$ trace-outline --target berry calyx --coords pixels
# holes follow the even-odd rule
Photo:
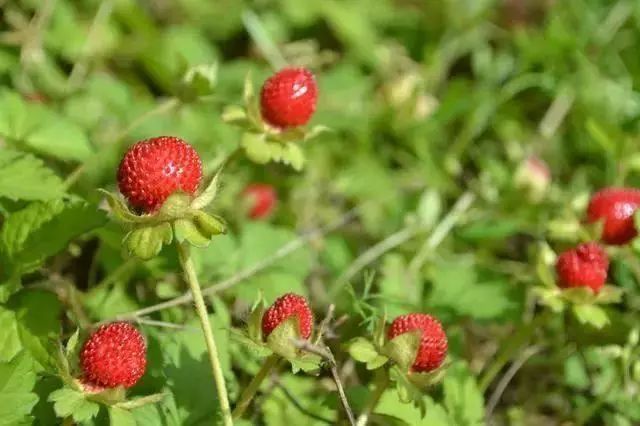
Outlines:
[[[268,217],[273,211],[277,203],[277,195],[273,186],[265,184],[252,184],[247,186],[243,192],[244,197],[248,203],[248,214],[251,219],[256,220],[262,219]]]
[[[307,68],[297,68],[289,67],[281,70],[266,80],[262,88],[260,99],[261,113],[264,120],[272,126],[280,128],[287,128],[305,125],[310,119],[315,111],[317,99],[318,90],[314,75]]]
[[[562,288],[570,288],[583,287],[590,288],[594,293],[598,293],[606,281],[609,262],[607,255],[602,248],[596,243],[590,242],[581,244],[574,248],[563,252],[558,258],[556,264],[556,270],[558,278],[558,286]]]
[[[637,236],[637,231],[634,224],[633,215],[640,205],[640,190],[632,188],[619,188],[611,187],[600,190],[592,196],[587,209],[587,217],[589,222],[594,223],[603,220],[603,227],[601,239],[604,243],[615,245],[622,245],[627,243]]]
[[[159,209],[169,196],[177,192],[182,192],[192,195],[196,192],[202,177],[202,171],[201,160],[194,148],[180,138],[167,136],[162,136],[141,141],[132,146],[126,153],[121,161],[117,175],[118,186],[120,191],[132,207],[144,213],[152,213]]]
[[[302,296],[292,293],[288,293],[277,299],[264,313],[262,319],[262,330],[263,338],[267,339],[272,332],[280,325],[291,317],[297,318],[299,338],[308,339],[311,335],[313,323],[313,314],[306,299]]]
[[[128,388],[136,384],[143,375],[146,368],[146,346],[143,336],[136,328],[126,322],[116,322],[102,326],[89,337],[82,347],[80,354],[80,364],[84,375],[83,379],[85,383],[89,383],[107,388],[114,388],[120,386]]]
[[[430,315],[421,313],[413,313],[397,317],[391,324],[387,332],[387,338],[391,340],[401,335],[418,330],[421,331],[420,343],[412,365],[411,366],[411,371],[421,373],[430,372],[439,368],[443,363],[446,357],[448,346],[447,337],[439,321]]]

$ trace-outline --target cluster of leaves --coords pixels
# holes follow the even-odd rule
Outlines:
[[[193,255],[204,287],[220,283],[225,290],[207,299],[232,402],[259,368],[260,358],[230,337],[230,328],[240,323],[261,291],[268,302],[288,291],[308,296],[319,317],[335,302],[339,327],[327,331],[326,338],[341,365],[353,363],[343,344],[375,329],[378,319],[412,311],[432,313],[442,320],[449,337],[452,362],[442,384],[422,400],[426,415],[406,403],[394,387],[384,393],[370,421],[380,424],[479,425],[487,420],[514,425],[577,423],[628,425],[640,423],[637,313],[640,306],[639,243],[613,251],[609,283],[625,292],[619,302],[582,314],[583,322],[558,314],[542,325],[527,323],[536,310],[529,289],[553,287],[549,258],[540,254],[573,245],[582,238],[584,207],[591,192],[606,185],[640,186],[640,155],[637,149],[640,112],[640,3],[632,0],[444,0],[421,2],[390,0],[184,0],[168,1],[144,0],[0,0],[0,257],[0,424],[58,424],[66,417],[85,424],[208,425],[218,413],[204,343],[189,304],[175,304],[138,319],[149,347],[149,370],[131,396],[164,394],[162,401],[133,409],[105,408],[61,391],[57,354],[75,330],[180,297],[187,289],[178,275],[175,250],[169,245],[147,263],[123,257],[121,242],[127,232],[107,218],[100,188],[114,189],[115,171],[125,148],[134,141],[167,133],[186,139],[200,152],[207,176],[240,146],[244,154],[226,168],[214,210],[228,220],[228,233]],[[244,133],[229,122],[256,116],[241,110],[248,74],[255,88],[281,63],[302,64],[315,70],[321,92],[315,121],[333,129],[298,145],[258,144],[268,136]],[[246,424],[327,424],[342,414],[325,378],[283,372],[277,382],[267,383]],[[281,198],[278,210],[269,222],[250,222],[238,207],[242,188],[255,180],[275,185]],[[360,363],[344,370],[347,395],[356,413],[363,411],[374,390],[375,373]],[[520,171],[530,155],[545,160],[552,174],[549,183],[533,185]],[[535,350],[500,396],[502,372],[518,364],[519,348],[534,338]],[[345,220],[348,224],[337,232],[299,241],[299,233]],[[476,195],[464,209],[456,208],[468,192]]]

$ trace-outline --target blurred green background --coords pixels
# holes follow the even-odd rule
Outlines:
[[[229,222],[230,233],[196,255],[204,285],[210,285],[266,258],[302,232],[329,225],[352,212],[346,225],[317,239],[214,298],[215,317],[222,324],[240,324],[243,313],[262,290],[268,302],[288,290],[308,295],[320,319],[330,303],[337,303],[337,317],[347,316],[331,345],[344,367],[345,381],[356,412],[365,404],[373,374],[349,360],[340,344],[369,330],[384,309],[389,317],[411,311],[431,312],[444,321],[454,365],[444,385],[429,396],[425,420],[389,390],[379,409],[379,424],[472,425],[485,423],[520,425],[631,425],[640,423],[638,344],[627,341],[628,333],[637,325],[640,296],[636,254],[630,249],[614,257],[609,281],[626,289],[625,302],[608,309],[613,323],[602,330],[571,333],[561,318],[538,330],[526,361],[505,392],[496,393],[496,382],[483,383],[488,365],[509,341],[514,329],[536,309],[527,289],[540,282],[540,246],[560,250],[580,240],[583,212],[590,193],[606,185],[639,185],[640,49],[640,1],[627,0],[0,0],[0,151],[0,224],[32,205],[72,194],[96,206],[102,199],[96,188],[115,189],[115,171],[125,149],[139,139],[172,134],[191,142],[202,155],[206,173],[212,173],[238,144],[241,131],[220,119],[225,105],[240,105],[247,74],[257,87],[283,64],[305,65],[315,72],[321,93],[313,122],[332,129],[303,145],[307,164],[301,173],[281,164],[257,165],[242,157],[226,168],[215,210]],[[144,264],[122,258],[120,242],[125,232],[90,209],[48,219],[55,224],[32,232],[20,248],[20,280],[3,269],[0,312],[20,327],[20,312],[46,302],[48,329],[30,330],[35,336],[74,329],[69,306],[36,290],[38,283],[65,282],[75,289],[90,321],[100,321],[175,297],[186,289],[178,278],[175,251],[169,248],[158,258]],[[208,424],[212,397],[199,334],[144,325],[153,358],[140,394],[168,386],[172,401],[136,414],[139,424]],[[322,381],[288,374],[280,380],[312,413],[332,419],[340,409]],[[250,222],[237,202],[244,187],[253,181],[274,184],[279,194],[278,210],[268,221]],[[253,424],[327,424],[293,408],[285,393],[273,392],[253,411]],[[219,329],[232,396],[258,366]],[[45,397],[56,381],[46,377],[37,381],[36,424],[56,424],[55,415]],[[188,308],[176,307],[152,314],[151,319],[195,325]],[[184,78],[195,66],[212,72],[197,88]],[[5,347],[1,360],[9,360],[26,344]],[[33,168],[24,173],[11,167],[20,161]]]

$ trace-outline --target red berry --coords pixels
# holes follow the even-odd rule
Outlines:
[[[277,299],[264,313],[262,319],[262,328],[263,338],[267,338],[275,328],[292,316],[295,316],[298,320],[300,337],[307,340],[311,335],[313,323],[313,315],[307,301],[304,297],[292,293],[288,293]]]
[[[270,215],[273,211],[277,202],[277,195],[275,190],[271,185],[263,184],[251,184],[244,189],[243,194],[249,203],[249,211],[248,213],[250,218],[256,220],[264,218]]]
[[[138,142],[129,149],[120,163],[117,178],[120,191],[127,199],[131,206],[146,213],[151,213],[159,209],[169,196],[178,191],[193,195],[199,186],[202,175],[201,159],[196,151],[184,141],[176,137],[162,136]]]
[[[397,317],[392,323],[387,333],[388,340],[390,340],[402,334],[416,330],[421,330],[422,333],[420,345],[411,369],[416,372],[430,372],[440,367],[444,361],[447,353],[448,344],[446,335],[439,321],[430,315],[419,313],[412,313]]]
[[[600,291],[606,280],[609,263],[608,257],[602,248],[595,242],[581,244],[574,248],[563,252],[558,258],[556,264],[556,270],[559,282],[558,285],[562,288],[589,287],[596,293]]]
[[[604,221],[604,225],[601,238],[606,244],[622,245],[627,243],[637,235],[633,217],[636,210],[640,205],[640,190],[631,188],[616,188],[612,187],[603,189],[594,194],[590,200],[587,212],[588,222]]]
[[[314,75],[308,70],[304,68],[285,68],[266,80],[261,91],[261,110],[263,119],[275,127],[283,128],[294,127],[304,125],[308,122],[315,111],[318,91]]]
[[[84,345],[80,353],[80,362],[84,375],[85,381],[108,388],[122,386],[126,388],[132,387],[144,374],[146,366],[146,347],[144,339],[140,332],[130,324],[122,322],[116,322],[102,326],[90,336]]]

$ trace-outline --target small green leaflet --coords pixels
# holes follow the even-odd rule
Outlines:
[[[87,400],[82,393],[68,388],[62,388],[51,393],[48,399],[49,401],[54,403],[54,409],[58,417],[63,418],[70,416],[77,422],[81,422],[89,420],[97,415],[100,407],[97,403]]]

